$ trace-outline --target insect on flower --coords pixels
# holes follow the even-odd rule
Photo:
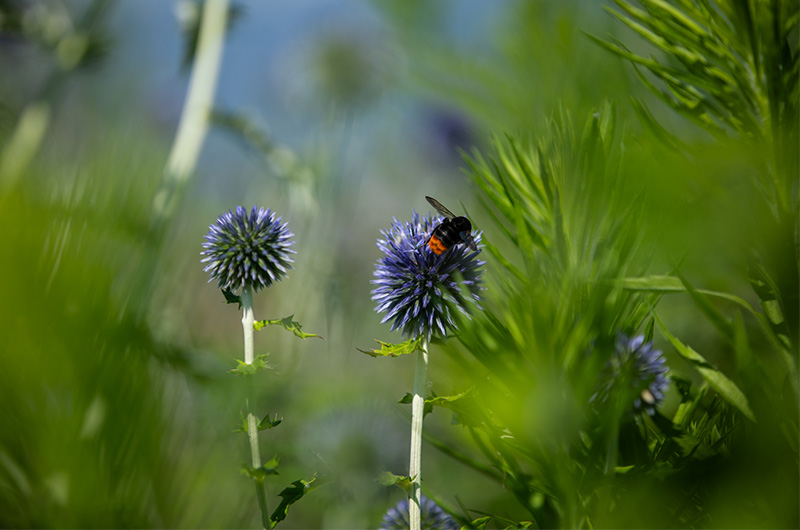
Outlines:
[[[453,246],[460,243],[464,243],[473,251],[478,251],[477,246],[471,234],[472,226],[469,220],[463,216],[457,216],[450,211],[438,201],[430,196],[425,196],[426,200],[436,209],[439,214],[445,217],[445,220],[436,226],[428,239],[427,244],[435,254],[440,255]]]
[[[393,320],[392,329],[402,329],[405,336],[414,338],[422,336],[429,338],[436,332],[446,337],[448,330],[456,330],[455,310],[468,317],[473,306],[479,308],[480,292],[482,288],[483,261],[479,259],[480,252],[471,252],[463,245],[456,245],[440,256],[424,247],[439,222],[439,218],[432,215],[421,217],[414,211],[411,221],[406,222],[394,221],[389,229],[382,231],[377,243],[382,255],[376,264],[373,283],[376,287],[372,292],[372,299],[377,302],[376,311],[385,314],[383,321]],[[482,234],[479,230],[475,235],[476,248],[481,242]]]

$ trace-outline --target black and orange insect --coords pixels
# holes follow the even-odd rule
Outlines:
[[[445,220],[436,226],[433,230],[427,244],[435,254],[440,255],[453,246],[460,243],[465,243],[472,251],[478,251],[477,246],[471,234],[472,226],[469,220],[463,216],[457,216],[451,212],[434,198],[426,196],[426,200],[435,208],[438,213],[445,217]]]

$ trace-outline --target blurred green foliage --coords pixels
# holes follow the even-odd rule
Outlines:
[[[489,154],[473,154],[471,171],[503,239],[486,245],[498,266],[496,283],[489,288],[487,308],[450,348],[478,389],[468,414],[458,416],[503,484],[528,513],[520,517],[543,527],[793,527],[798,525],[798,475],[797,296],[798,290],[797,125],[798,93],[797,4],[787,2],[676,2],[618,2],[621,11],[611,11],[663,53],[663,59],[631,52],[624,44],[593,40],[649,71],[666,86],[664,90],[640,72],[640,79],[670,107],[712,134],[714,142],[690,142],[668,131],[639,99],[633,104],[646,129],[616,131],[617,112],[606,105],[576,131],[567,112],[537,128],[532,139],[498,138]],[[590,399],[617,332],[654,334],[654,326],[688,365],[672,361],[674,396],[655,417],[629,417],[626,410],[598,410]],[[678,292],[689,303],[676,312],[661,297]],[[741,297],[757,301],[762,313]]]
[[[493,26],[481,27],[480,46],[458,44],[447,30],[459,8],[440,2],[383,0],[372,4],[392,41],[378,46],[335,33],[318,41],[306,82],[319,128],[309,145],[292,150],[278,143],[280,123],[267,135],[243,109],[217,111],[215,125],[247,145],[257,176],[240,198],[246,208],[259,201],[281,213],[297,236],[297,262],[287,281],[256,298],[257,319],[291,314],[326,341],[302,341],[270,325],[255,340],[276,370],[259,372],[258,402],[266,415],[262,437],[265,460],[280,454],[279,476],[266,477],[272,508],[305,495],[280,524],[286,528],[374,527],[400,491],[378,485],[385,470],[402,474],[407,462],[407,409],[396,403],[411,386],[413,367],[404,357],[371,359],[354,350],[384,332],[368,298],[377,231],[389,224],[395,202],[418,208],[425,194],[462,197],[487,244],[486,311],[465,323],[458,339],[432,348],[424,467],[426,493],[463,520],[499,527],[530,521],[539,527],[798,527],[798,52],[798,3],[783,0],[621,1],[603,15],[601,2],[505,2]],[[106,115],[92,106],[116,43],[110,21],[112,2],[2,2],[0,6],[0,72],[0,106],[0,220],[4,238],[0,274],[0,527],[248,527],[260,524],[250,482],[238,472],[249,451],[238,425],[245,391],[229,373],[241,348],[239,314],[202,275],[199,258],[201,235],[217,214],[234,206],[189,185],[169,222],[154,231],[151,210],[172,138],[131,107]],[[672,374],[670,395],[654,417],[634,417],[617,408],[599,412],[589,402],[618,332],[643,333],[667,353]],[[421,162],[396,114],[381,115],[395,97],[452,107],[471,124],[475,144],[465,164],[475,193],[449,169]],[[387,158],[394,145],[379,134],[367,165],[370,179],[350,175],[358,125],[369,113],[393,132],[400,159]],[[325,476],[326,484],[306,494],[306,485],[292,479]],[[251,17],[245,6],[233,32]]]

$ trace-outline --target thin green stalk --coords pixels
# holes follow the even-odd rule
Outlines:
[[[261,514],[262,530],[270,530],[273,526],[269,518],[266,495],[266,491],[263,480],[257,480],[255,483],[258,502]]]
[[[423,432],[423,437],[424,441],[430,444],[455,460],[495,480],[500,483],[502,483],[504,476],[498,471],[496,467],[489,466],[458,451],[449,445]]]
[[[254,360],[254,349],[253,345],[254,327],[253,300],[252,287],[246,283],[242,290],[241,296],[241,300],[243,311],[242,323],[244,335],[244,360],[246,364],[252,364]]]
[[[22,113],[15,129],[9,140],[0,153],[0,191],[8,190],[14,185],[39,150],[50,121],[50,108],[48,102],[40,101],[28,105]]]
[[[243,310],[242,322],[244,338],[244,356],[246,364],[252,364],[254,360],[254,349],[253,345],[254,327],[253,298],[252,287],[246,283],[242,290],[241,299]],[[251,399],[247,399],[247,429],[251,453],[251,461],[254,469],[258,469],[262,466],[258,441],[258,421],[252,410]],[[262,525],[265,530],[271,528],[267,503],[265,486],[262,478],[255,479],[256,492],[262,521]],[[253,397],[253,387],[251,383],[249,394]]]
[[[175,206],[178,192],[194,171],[207,131],[219,74],[224,40],[227,27],[229,0],[206,0],[204,3],[193,67],[177,133],[166,165],[162,187],[155,196],[153,205],[156,218],[160,220],[169,217]]]
[[[421,526],[420,514],[421,500],[421,463],[422,433],[425,393],[427,378],[428,352],[428,339],[423,339],[419,348],[416,364],[412,404],[412,422],[409,475],[412,480],[409,507],[410,530],[420,530]]]

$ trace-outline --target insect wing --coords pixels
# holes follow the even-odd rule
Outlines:
[[[457,216],[451,212],[444,206],[434,198],[426,196],[426,200],[436,209],[438,213],[444,216],[449,219],[455,218]]]
[[[469,233],[462,233],[461,235],[462,239],[468,246],[472,251],[476,251],[479,249],[478,248],[471,234]]]

